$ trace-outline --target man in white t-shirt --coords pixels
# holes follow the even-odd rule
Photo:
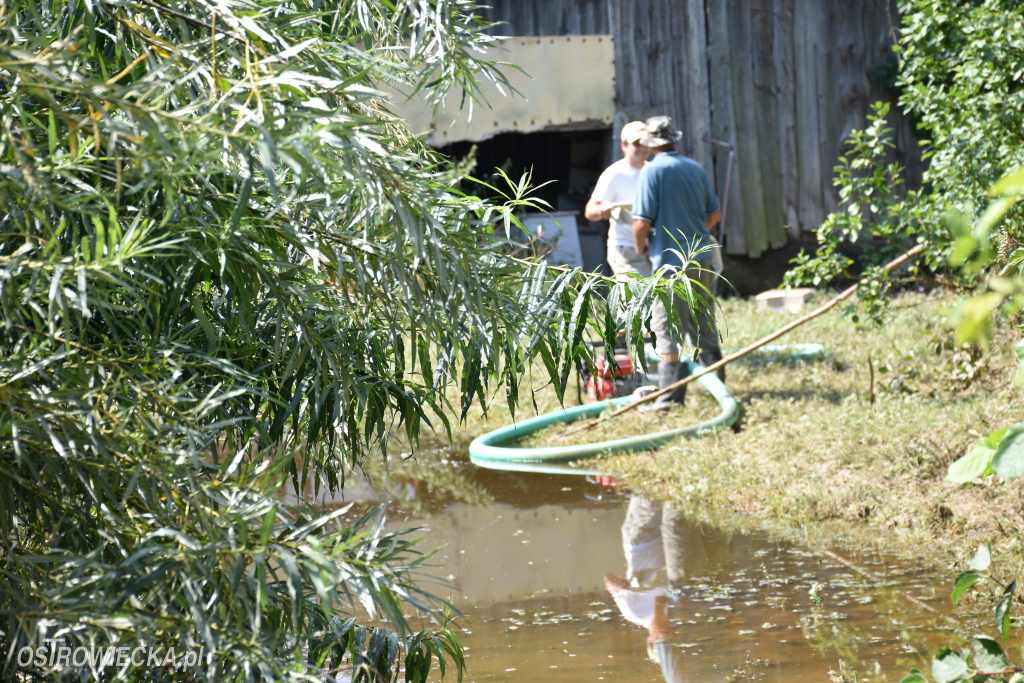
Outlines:
[[[620,147],[624,157],[607,168],[600,176],[590,199],[585,208],[586,219],[593,221],[610,220],[607,248],[607,260],[616,277],[626,273],[636,273],[646,276],[651,274],[651,263],[649,257],[636,251],[633,239],[631,208],[634,198],[640,172],[649,154],[648,150],[638,143],[649,135],[644,121],[632,121],[623,127],[620,136]]]

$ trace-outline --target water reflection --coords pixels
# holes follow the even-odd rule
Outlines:
[[[842,680],[841,667],[856,671],[859,681],[898,681],[911,666],[921,665],[920,655],[948,637],[934,629],[934,618],[906,601],[908,591],[923,600],[935,600],[932,577],[905,571],[878,558],[855,558],[883,580],[869,583],[839,563],[805,549],[756,535],[731,534],[688,520],[668,506],[587,483],[583,479],[467,470],[491,501],[485,505],[438,499],[409,516],[393,515],[395,526],[423,526],[427,542],[439,548],[432,573],[447,580],[439,590],[463,612],[469,681],[607,681]]]
[[[626,567],[625,575],[607,574],[604,579],[605,586],[625,620],[647,630],[646,646],[648,659],[658,665],[665,680],[670,683],[680,683],[683,679],[682,652],[670,645],[678,638],[675,628],[669,619],[669,603],[677,601],[684,574],[684,558],[693,559],[704,552],[702,535],[692,532],[693,526],[687,525],[672,505],[631,495],[621,530]]]

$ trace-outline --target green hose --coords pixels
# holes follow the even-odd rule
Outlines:
[[[607,453],[653,449],[681,437],[695,437],[733,425],[739,417],[739,404],[715,374],[711,373],[696,379],[697,383],[715,398],[720,408],[719,415],[694,425],[625,438],[565,446],[539,447],[519,447],[508,445],[528,435],[555,424],[564,423],[595,416],[610,408],[616,408],[635,401],[637,397],[627,396],[555,411],[496,429],[475,439],[469,446],[470,461],[479,466],[494,469],[564,474],[595,475],[597,471],[571,467],[567,463],[593,458]],[[691,373],[703,368],[701,364],[689,362]]]

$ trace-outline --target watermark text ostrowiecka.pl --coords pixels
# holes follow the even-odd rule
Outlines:
[[[34,648],[26,645],[17,651],[16,662],[19,667],[56,668],[73,667],[97,670],[109,667],[120,668],[140,668],[163,667],[183,669],[194,666],[203,661],[204,647],[198,649],[178,650],[172,647],[123,646],[90,647],[65,645],[63,639],[44,639],[44,644]]]

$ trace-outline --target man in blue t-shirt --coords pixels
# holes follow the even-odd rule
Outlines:
[[[664,388],[690,374],[687,364],[680,362],[679,349],[683,335],[688,335],[698,351],[698,360],[707,365],[722,358],[714,316],[712,290],[715,276],[710,249],[717,246],[713,234],[720,219],[719,202],[708,177],[697,162],[675,151],[674,145],[681,137],[668,116],[656,116],[647,120],[648,135],[640,144],[650,149],[653,156],[641,171],[633,208],[633,230],[636,252],[649,254],[653,264],[682,267],[686,250],[707,247],[698,257],[699,265],[690,264],[685,274],[704,287],[696,289],[707,304],[695,316],[685,301],[677,297],[669,309],[659,300],[652,309],[652,325],[660,358],[659,371],[659,388]],[[652,407],[660,409],[683,403],[685,396],[684,387],[657,399]],[[724,369],[718,373],[724,380]]]

